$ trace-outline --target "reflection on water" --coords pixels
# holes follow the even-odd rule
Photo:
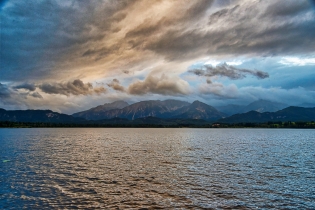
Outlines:
[[[96,209],[212,209],[315,209],[315,130],[278,130],[256,129],[103,129],[79,129],[0,129],[0,209],[63,209],[67,208]]]

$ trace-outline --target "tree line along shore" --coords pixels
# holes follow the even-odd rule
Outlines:
[[[150,124],[132,123],[133,122],[127,123],[60,123],[38,122],[20,122],[4,121],[0,121],[0,128],[187,128],[247,128],[315,128],[315,121],[305,122],[276,122],[254,123],[229,123],[231,124],[223,123],[198,123],[190,122],[192,123],[187,122],[181,123],[182,122],[174,123],[154,123]]]

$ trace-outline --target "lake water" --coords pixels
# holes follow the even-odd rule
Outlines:
[[[315,209],[315,130],[271,129],[151,129],[111,128],[37,129],[0,129],[0,209],[147,209]]]

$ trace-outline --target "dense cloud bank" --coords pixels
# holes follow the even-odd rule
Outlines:
[[[125,88],[121,85],[120,84],[119,80],[117,79],[113,79],[110,83],[106,84],[109,85],[107,86],[117,91],[124,92],[125,92]]]
[[[83,83],[81,80],[77,79],[75,80],[70,82],[58,83],[44,83],[38,86],[43,92],[50,94],[59,94],[68,96],[71,95],[84,95],[97,94],[106,93],[106,89],[104,87],[100,87],[94,88],[92,84],[90,83]]]
[[[243,69],[228,65],[225,63],[221,64],[214,67],[211,65],[205,65],[198,69],[193,69],[188,71],[198,76],[203,76],[208,78],[207,81],[208,84],[211,84],[213,82],[209,78],[216,76],[220,76],[227,77],[233,80],[242,79],[246,77],[246,75],[252,75],[258,78],[259,79],[264,79],[270,76],[267,72],[256,70]]]
[[[171,77],[164,74],[160,76],[157,76],[150,74],[144,80],[140,81],[140,80],[133,83],[129,86],[128,91],[130,94],[139,95],[143,95],[147,93],[150,93],[166,95],[187,95],[190,91],[188,82],[185,81],[177,77],[171,76]]]
[[[108,64],[103,71],[113,71],[123,67],[127,69],[133,66],[155,54],[157,59],[174,60],[178,62],[209,55],[218,56],[261,55],[265,56],[288,55],[314,52],[315,44],[315,16],[309,1],[304,0],[298,1],[232,1],[226,2],[206,0],[194,1],[124,1],[23,1],[13,0],[6,2],[3,6],[1,14],[1,59],[3,69],[0,73],[2,79],[16,80],[53,77],[69,76],[73,73],[78,74],[82,73],[78,68],[90,66],[92,62],[96,62],[97,66]],[[90,73],[100,73],[99,69],[95,68]]]
[[[3,84],[0,83],[0,98],[2,99],[10,96],[10,92],[7,86]]]

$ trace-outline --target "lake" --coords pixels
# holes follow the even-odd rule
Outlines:
[[[204,129],[112,128],[60,128],[32,129],[0,129],[0,209],[167,209],[315,209],[315,130],[273,129]]]

